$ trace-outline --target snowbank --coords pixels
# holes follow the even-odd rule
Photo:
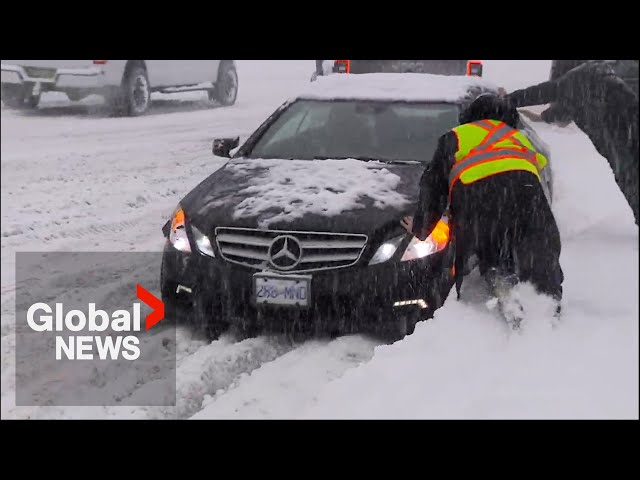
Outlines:
[[[512,334],[489,312],[482,313],[482,304],[471,305],[456,302],[453,294],[433,321],[419,325],[413,335],[391,346],[378,346],[372,361],[348,372],[340,379],[327,386],[303,417],[310,418],[355,418],[492,419],[532,419],[536,418],[569,419],[601,418],[605,419],[638,418],[637,324],[623,314],[597,316],[578,306],[568,307],[562,324],[554,329],[544,316],[530,317],[521,334]],[[604,345],[617,345],[614,350]]]

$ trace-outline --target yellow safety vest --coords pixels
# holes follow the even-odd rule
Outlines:
[[[450,198],[453,187],[458,180],[464,184],[468,184],[501,173],[509,171],[529,171],[540,180],[540,171],[547,165],[547,159],[535,149],[527,137],[518,130],[512,128],[503,122],[495,120],[483,120],[461,125],[452,129],[458,140],[458,148],[455,155],[455,162],[449,176],[449,194]]]

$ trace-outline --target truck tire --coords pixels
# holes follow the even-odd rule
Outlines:
[[[21,85],[2,85],[1,95],[2,101],[8,108],[15,109],[33,109],[37,108],[40,99],[40,95],[29,95],[31,88]]]
[[[233,63],[228,61],[222,61],[219,68],[218,77],[213,92],[211,92],[209,96],[211,100],[215,100],[224,106],[230,106],[234,104],[236,100],[238,91],[238,77],[237,72]]]
[[[81,100],[87,96],[86,94],[79,92],[66,92],[68,99],[73,102],[77,102]]]
[[[126,69],[120,88],[110,96],[109,102],[113,111],[116,115],[135,116],[143,115],[149,109],[151,102],[151,89],[146,70],[142,65],[135,65]]]

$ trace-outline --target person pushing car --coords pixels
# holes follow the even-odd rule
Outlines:
[[[513,107],[493,94],[483,94],[475,99],[460,115],[460,124],[440,137],[432,162],[427,166],[420,180],[420,196],[414,216],[402,218],[401,226],[421,240],[425,240],[448,208],[452,237],[455,243],[455,283],[459,299],[465,264],[474,253],[478,257],[480,274],[484,277],[502,310],[505,293],[519,282],[531,282],[538,292],[548,295],[556,301],[559,315],[564,276],[559,261],[561,246],[559,231],[541,184],[540,171],[546,166],[547,160],[518,129],[518,111]],[[506,318],[517,326],[521,318],[521,310]]]
[[[594,61],[583,62],[552,80],[507,94],[503,92],[503,98],[511,103],[517,108],[536,105],[552,104],[540,115],[522,111],[530,120],[564,124],[572,120],[589,138],[598,152],[607,160],[613,172],[616,182],[632,210],[637,226],[639,216],[638,95],[638,60]]]

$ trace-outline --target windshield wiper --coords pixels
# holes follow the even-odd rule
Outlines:
[[[383,163],[396,164],[400,164],[415,165],[420,164],[423,162],[412,160],[403,160],[385,159],[365,157],[352,157],[357,160],[366,161],[377,161]]]
[[[412,160],[379,160],[384,163],[398,164],[415,165],[419,165],[423,163],[423,162]]]
[[[361,161],[370,162],[368,161],[393,164],[397,164],[416,165],[422,164],[423,162],[412,160],[399,160],[383,159],[370,157],[360,156],[338,157],[314,156],[313,159],[316,160],[326,160],[331,159],[340,160],[353,159]]]

